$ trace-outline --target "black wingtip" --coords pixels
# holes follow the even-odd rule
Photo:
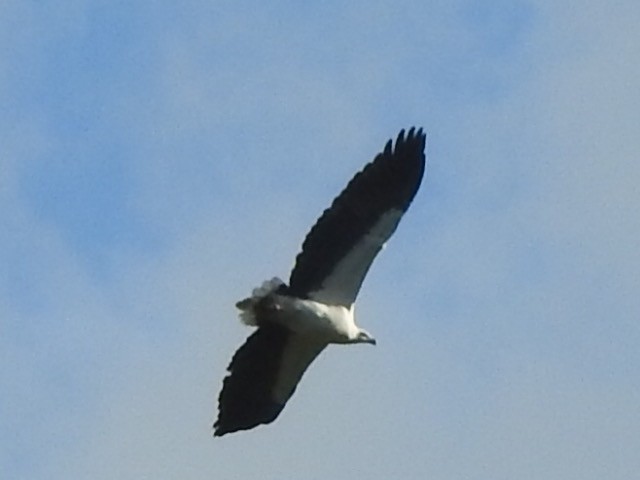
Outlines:
[[[422,127],[418,128],[414,126],[409,129],[408,131],[403,128],[398,135],[398,137],[395,143],[408,142],[415,138],[420,139],[427,137]]]
[[[223,380],[223,385],[218,398],[218,417],[213,426],[215,437],[241,430],[247,430],[262,424],[266,424],[275,420],[285,406],[271,398],[271,389],[275,381],[284,349],[289,337],[289,331],[279,325],[267,324],[255,330],[233,356],[228,368],[229,374]]]
[[[419,143],[415,147],[424,152],[424,150],[426,143],[426,135],[424,132],[422,127],[416,129],[413,125],[408,131],[401,129],[396,139],[393,150],[389,148],[392,141],[390,139],[385,148],[383,154],[391,154],[392,151],[397,152],[404,145]]]
[[[390,155],[392,152],[393,146],[393,142],[390,138],[386,144],[383,150],[383,153],[386,155]]]
[[[240,415],[237,414],[230,418],[226,418],[222,422],[219,418],[213,426],[213,437],[221,437],[227,434],[245,430],[249,430],[261,425],[269,424],[276,419],[284,408],[284,404],[280,404],[273,401],[255,404],[253,403],[244,403],[242,406],[242,411]]]

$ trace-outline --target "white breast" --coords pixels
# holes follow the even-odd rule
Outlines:
[[[307,335],[323,339],[330,343],[343,343],[352,338],[357,332],[357,327],[355,326],[353,306],[349,309],[341,305],[328,305],[312,300],[294,298],[286,296],[278,296],[277,300],[282,309],[282,315],[278,315],[278,321],[293,331],[301,335]]]

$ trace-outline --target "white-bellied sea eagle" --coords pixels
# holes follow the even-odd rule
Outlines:
[[[324,212],[305,238],[287,285],[276,277],[253,290],[252,296],[237,303],[242,322],[257,328],[233,356],[219,396],[218,417],[214,424],[214,437],[268,423],[276,419],[294,392],[304,372],[319,353],[329,344],[377,343],[371,334],[354,323],[354,302],[365,276],[375,257],[396,229],[421,184],[425,168],[425,135],[421,129],[412,128],[406,133],[401,130],[394,144],[390,139],[382,151],[351,180],[343,191]]]

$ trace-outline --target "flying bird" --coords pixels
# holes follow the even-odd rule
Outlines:
[[[370,333],[356,325],[354,319],[354,302],[367,272],[376,256],[394,232],[420,186],[425,168],[425,135],[421,129],[412,128],[406,133],[401,130],[395,142],[389,140],[382,151],[353,178],[307,234],[290,276],[288,285],[276,277],[253,290],[251,296],[237,303],[241,322],[257,328],[233,355],[219,395],[218,416],[214,424],[214,437],[270,423],[276,419],[294,392],[302,376],[310,364],[327,345],[364,343],[376,345],[376,341]]]

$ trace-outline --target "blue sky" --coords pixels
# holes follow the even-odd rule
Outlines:
[[[5,227],[0,234],[0,377],[0,470],[9,479],[127,478],[395,478],[401,475],[435,479],[628,479],[640,470],[640,255],[638,132],[640,12],[637,2],[496,1],[346,2],[108,2],[78,0],[65,2],[4,1],[0,8],[0,216]],[[286,278],[306,231],[341,188],[400,128],[422,125],[428,133],[428,176],[408,215],[368,276],[358,302],[358,322],[378,338],[377,348],[331,348],[314,363],[284,413],[273,425],[215,440],[210,437],[218,391],[230,356],[250,332],[237,321],[233,304],[273,274]]]

